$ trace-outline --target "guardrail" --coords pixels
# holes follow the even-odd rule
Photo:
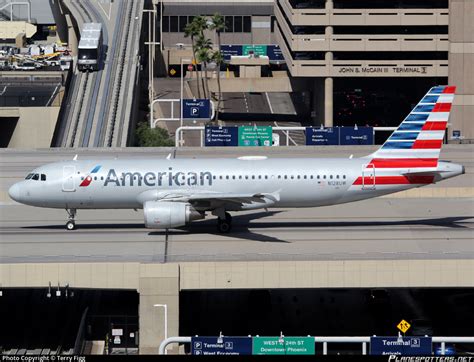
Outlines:
[[[175,135],[175,143],[176,147],[182,147],[182,135],[183,131],[200,131],[200,147],[204,147],[204,142],[203,131],[205,130],[205,126],[183,126],[177,128]],[[272,130],[281,131],[286,135],[286,146],[290,146],[290,139],[289,132],[297,130],[301,131],[305,131],[307,127],[302,127],[304,126],[299,127],[291,126],[286,127],[284,126],[272,126]],[[376,132],[383,131],[393,131],[397,129],[397,127],[373,127],[373,131],[374,137]]]
[[[362,355],[367,355],[367,343],[370,343],[371,337],[369,336],[345,336],[337,337],[319,336],[315,338],[315,343],[323,343],[323,355],[327,355],[328,347],[328,343],[362,343]],[[446,349],[446,343],[474,343],[474,337],[432,337],[432,343],[441,343],[441,355],[445,355]],[[159,354],[163,356],[168,345],[175,343],[191,343],[192,337],[170,337],[164,340],[163,340],[159,347]]]

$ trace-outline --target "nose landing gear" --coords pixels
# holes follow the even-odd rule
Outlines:
[[[76,209],[66,209],[66,211],[68,214],[68,219],[69,219],[65,225],[67,230],[75,230],[76,227],[75,222],[75,217],[77,212]]]

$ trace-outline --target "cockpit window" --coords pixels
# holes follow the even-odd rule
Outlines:
[[[32,177],[33,180],[39,180],[39,174],[34,174]]]
[[[46,175],[44,174],[39,175],[41,176],[41,181],[46,181]]]
[[[32,173],[31,173],[27,175],[25,179],[28,180],[32,178],[34,174]]]

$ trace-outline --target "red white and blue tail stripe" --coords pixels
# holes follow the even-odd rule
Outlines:
[[[367,177],[361,176],[355,181],[354,185],[385,185],[400,186],[404,185],[410,187],[432,183],[434,179],[434,172],[437,168],[442,144],[450,112],[454,98],[456,86],[437,86],[432,88],[428,92],[381,147],[374,153],[366,157],[368,161],[364,169],[364,174],[372,175]]]
[[[416,168],[437,167],[439,156],[453,100],[456,86],[437,86],[430,89],[429,91],[400,125],[392,134],[378,151],[371,155],[374,166],[378,168]]]

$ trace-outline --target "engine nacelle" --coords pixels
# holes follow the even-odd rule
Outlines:
[[[146,201],[144,205],[144,213],[145,227],[153,229],[166,229],[179,227],[185,225],[191,221],[204,218],[204,215],[193,208],[190,204],[179,202]]]

